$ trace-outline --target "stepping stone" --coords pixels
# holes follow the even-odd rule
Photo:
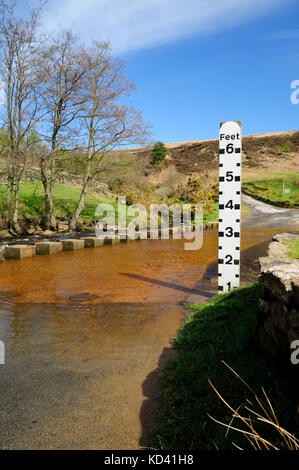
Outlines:
[[[81,240],[84,240],[85,248],[92,248],[102,246],[104,245],[104,240],[100,238],[96,237],[82,237]]]
[[[22,259],[32,257],[35,255],[35,246],[33,245],[14,245],[12,246],[6,246],[4,249],[4,256],[6,260],[13,259]]]
[[[83,239],[63,239],[62,242],[63,251],[71,251],[81,249],[83,249],[85,245],[85,243]]]
[[[53,254],[58,253],[62,251],[62,242],[37,242],[36,244],[35,242],[36,254],[38,255]]]
[[[122,231],[123,232],[118,232],[118,235],[117,235],[121,243],[122,242],[126,242],[127,240],[127,236],[126,232]]]
[[[140,235],[138,233],[136,238],[133,238],[135,235],[136,237],[135,232],[130,232],[132,233],[128,233],[127,236],[127,241],[134,241],[140,239]]]
[[[175,235],[177,235],[181,233],[181,227],[174,227],[172,230],[173,237]]]
[[[104,240],[104,244],[107,245],[120,243],[120,238],[117,236],[116,235],[114,239],[109,237],[105,237]]]
[[[80,293],[72,295],[68,298],[70,301],[77,302],[82,302],[90,300],[95,300],[100,298],[100,297],[94,294],[90,294],[89,292],[82,292],[84,293]]]

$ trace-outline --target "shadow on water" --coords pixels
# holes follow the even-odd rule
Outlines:
[[[169,282],[158,280],[144,276],[137,275],[129,273],[119,273],[122,275],[130,277],[136,279],[151,283],[161,286],[166,287],[180,291],[190,294],[197,294],[206,297],[211,298],[214,294],[212,293],[197,289],[198,288],[190,288]]]

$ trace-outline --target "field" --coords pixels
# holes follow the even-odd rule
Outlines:
[[[43,215],[44,201],[44,194],[42,184],[42,182],[23,182],[20,186],[20,217],[26,219],[32,219],[39,218]],[[72,187],[68,185],[57,183],[54,190],[54,206],[57,217],[64,219],[70,218],[79,199],[80,193],[80,188]],[[112,203],[113,207],[117,205],[112,199],[104,195],[95,193],[94,191],[90,191],[86,200],[86,205],[81,214],[81,219],[86,222],[95,219],[95,211],[98,204],[105,202]],[[0,209],[2,214],[5,213],[5,205],[6,185],[0,185]]]
[[[258,175],[253,179],[247,179],[243,180],[243,189],[249,194],[271,204],[278,206],[292,208],[299,208],[299,174],[291,173],[269,173],[265,176]]]

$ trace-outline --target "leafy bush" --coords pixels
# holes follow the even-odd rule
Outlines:
[[[175,196],[178,200],[182,200],[188,202],[192,204],[202,204],[205,212],[209,212],[213,209],[213,205],[219,198],[219,186],[215,179],[207,173],[205,173],[200,177],[193,178],[191,175],[186,185],[180,185],[176,191]]]
[[[157,142],[154,146],[151,153],[151,160],[154,166],[159,166],[164,160],[167,154],[167,150],[165,146],[162,142]]]
[[[287,153],[291,151],[291,144],[292,146],[291,142],[289,142],[285,143],[285,144],[281,146],[282,145],[278,145],[277,148],[278,152],[283,153],[283,152]]]

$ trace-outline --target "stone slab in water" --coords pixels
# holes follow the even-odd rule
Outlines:
[[[62,240],[62,243],[63,251],[71,251],[75,250],[82,249],[85,247],[85,243],[83,239],[64,239],[66,240]]]
[[[104,242],[105,246],[107,243],[108,245],[111,244],[115,244],[120,242],[120,238],[117,236],[115,236],[115,238],[106,237],[104,238]]]
[[[135,232],[128,232],[127,235],[127,241],[132,241],[141,239],[140,238],[140,234]]]
[[[88,292],[85,292],[76,294],[70,296],[69,299],[70,300],[74,302],[82,302],[90,300],[95,300],[99,298],[99,296],[92,294],[91,294]]]
[[[38,255],[53,254],[58,253],[62,251],[62,242],[38,242],[36,243],[35,244],[36,250],[36,254]]]
[[[4,255],[5,259],[9,260],[12,259],[22,259],[34,256],[35,254],[35,246],[31,245],[15,245],[11,246],[6,246],[4,249]]]
[[[100,238],[96,237],[82,237],[81,240],[84,240],[85,248],[92,248],[102,246],[104,245],[104,240]]]

